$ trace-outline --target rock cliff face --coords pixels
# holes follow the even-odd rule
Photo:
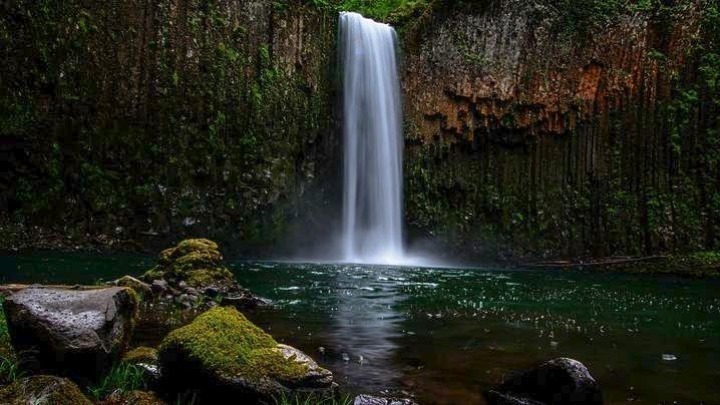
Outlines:
[[[688,1],[626,5],[615,10],[581,9],[597,2],[566,2],[500,0],[487,2],[453,2],[429,7],[421,19],[404,26],[406,141],[406,205],[408,221],[422,234],[437,235],[468,253],[483,254],[505,249],[534,255],[635,254],[672,250],[714,248],[718,191],[718,112],[716,83],[703,80],[703,62],[719,40],[709,27],[718,10],[706,2]]]
[[[536,0],[422,0],[399,3],[403,10],[389,14],[401,31],[406,122],[405,216],[415,238],[437,238],[472,256],[506,251],[537,256],[632,254],[717,248],[720,217],[720,67],[720,14],[716,2],[705,0]],[[0,250],[16,243],[19,235],[28,235],[32,245],[45,228],[71,240],[93,234],[101,242],[130,240],[159,245],[188,236],[212,237],[229,246],[240,240],[252,247],[278,245],[279,236],[289,233],[288,218],[304,217],[328,227],[305,208],[312,206],[329,213],[327,179],[337,175],[339,133],[336,129],[335,1],[211,0],[136,0],[120,2],[11,0],[0,4],[0,231]]]
[[[0,211],[7,214],[3,220],[11,228],[37,226],[54,229],[71,238],[97,234],[102,242],[147,236],[143,243],[184,234],[222,235],[231,240],[272,242],[284,229],[306,189],[314,185],[335,144],[329,134],[333,121],[334,90],[332,68],[337,15],[301,1],[241,0],[196,1],[182,0],[99,2],[91,0],[44,2],[13,0],[0,4],[0,108]]]

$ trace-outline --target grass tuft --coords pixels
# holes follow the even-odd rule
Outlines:
[[[88,388],[89,395],[96,401],[102,400],[111,394],[117,391],[126,392],[137,390],[143,390],[147,388],[144,378],[144,370],[136,365],[126,363],[122,363],[113,367],[101,382],[97,385]]]
[[[284,393],[279,397],[275,398],[275,405],[351,405],[353,401],[352,397],[348,394],[339,397],[335,396],[327,397],[328,396],[304,395],[299,395],[289,396]]]

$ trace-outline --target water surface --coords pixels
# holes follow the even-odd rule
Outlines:
[[[321,264],[254,263],[237,261],[230,264],[241,283],[258,294],[273,300],[274,307],[250,313],[249,317],[279,340],[301,348],[335,373],[339,382],[353,392],[406,391],[415,394],[421,403],[465,404],[482,402],[481,391],[500,381],[507,371],[530,367],[538,362],[560,356],[574,357],[586,364],[602,386],[608,403],[720,403],[717,385],[720,380],[720,283],[716,280],[692,280],[642,275],[604,274],[542,270],[441,269]],[[90,283],[128,273],[138,275],[153,264],[148,258],[131,256],[37,255],[33,257],[1,258],[1,282]]]

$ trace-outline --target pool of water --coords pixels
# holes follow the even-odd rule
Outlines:
[[[279,340],[301,348],[335,373],[339,382],[351,392],[406,391],[415,395],[421,403],[465,404],[482,403],[481,392],[495,384],[510,370],[527,368],[547,359],[561,356],[572,357],[585,363],[601,384],[607,403],[719,403],[720,361],[720,284],[719,280],[693,280],[642,275],[606,274],[544,270],[445,269],[325,264],[258,263],[239,261],[230,264],[242,285],[273,301],[273,307],[249,313],[249,317]],[[153,264],[151,258],[131,256],[37,255],[30,257],[0,257],[0,282],[89,284],[127,274],[139,275]]]

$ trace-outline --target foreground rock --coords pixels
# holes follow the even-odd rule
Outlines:
[[[138,302],[132,290],[117,287],[91,290],[76,290],[52,288],[30,287],[13,293],[5,299],[3,303],[12,343],[20,358],[21,367],[30,372],[51,372],[78,378],[80,381],[93,380],[111,365],[127,347],[136,321]]]
[[[212,403],[230,397],[240,402],[265,401],[272,403],[274,397],[284,394],[310,393],[319,394],[331,393],[334,386],[332,373],[320,367],[309,357],[295,348],[279,344],[270,336],[249,321],[235,309],[217,307],[201,315],[191,324],[170,333],[159,347],[159,356],[163,385],[169,389],[194,389],[202,392],[202,402]]]
[[[411,399],[399,398],[395,398],[381,397],[366,395],[360,395],[354,398],[353,405],[417,405],[417,403]]]
[[[107,398],[99,403],[101,405],[164,405],[167,403],[160,399],[155,393],[135,390],[127,392],[123,391],[116,391]]]
[[[264,304],[264,302],[239,285],[230,271],[224,264],[216,243],[206,239],[189,239],[180,243],[175,247],[163,251],[159,256],[158,265],[144,274],[141,278],[143,283],[139,288],[145,289],[149,288],[155,296],[167,301],[173,301],[185,307],[197,307],[206,304],[213,305],[219,301],[224,305],[232,305],[242,309],[249,308]]]
[[[10,405],[46,404],[59,405],[91,405],[92,403],[89,399],[85,397],[77,385],[69,380],[60,377],[40,375],[21,379],[7,386],[0,389],[0,403]]]
[[[156,349],[145,347],[139,347],[127,352],[122,359],[122,363],[131,364],[141,369],[144,375],[144,380],[150,388],[158,387],[160,380],[160,371],[158,363],[158,355]]]
[[[540,404],[565,405],[576,404],[599,405],[603,403],[603,399],[599,386],[582,363],[572,359],[564,358],[559,358],[547,362],[529,371],[512,376],[504,381],[501,385],[485,393],[486,398],[491,405],[536,405]]]

